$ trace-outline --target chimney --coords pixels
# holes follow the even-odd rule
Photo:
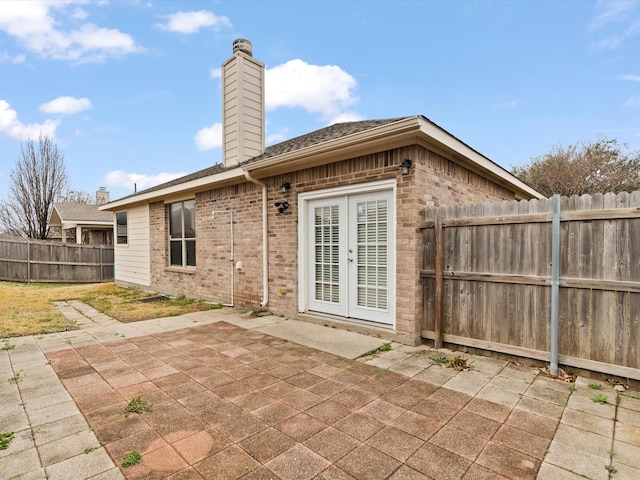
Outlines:
[[[99,187],[98,191],[96,193],[96,205],[100,206],[101,205],[108,203],[110,200],[110,195],[108,191],[107,192],[106,187]]]
[[[225,167],[235,166],[242,162],[264,153],[265,146],[264,89],[264,64],[252,58],[252,43],[245,39],[236,39],[233,43],[233,55],[222,64],[223,145],[223,163]]]

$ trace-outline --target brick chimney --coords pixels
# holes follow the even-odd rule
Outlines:
[[[99,187],[98,191],[96,193],[96,205],[100,206],[101,205],[108,203],[110,200],[110,194],[106,189],[106,187]]]
[[[250,41],[243,39],[236,39],[233,43],[233,55],[222,64],[223,146],[223,163],[225,167],[233,166],[263,153],[265,148],[264,83],[265,65],[252,57],[252,45]]]

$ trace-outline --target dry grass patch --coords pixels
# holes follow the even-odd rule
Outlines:
[[[76,329],[77,325],[63,316],[51,302],[60,301],[79,300],[114,318],[124,322],[129,322],[168,316],[174,316],[190,312],[207,310],[220,307],[218,305],[187,299],[182,297],[149,303],[142,303],[137,300],[155,295],[135,288],[123,288],[112,283],[72,285],[66,284],[30,284],[6,282],[0,282],[0,338],[56,332]]]
[[[143,299],[158,296],[156,294],[133,288],[125,288],[112,284],[106,284],[106,286],[98,291],[89,292],[78,299],[101,312],[123,322],[133,322],[143,320],[180,315],[188,313],[221,308],[220,304],[213,304],[183,297],[184,296],[149,302],[139,302]]]

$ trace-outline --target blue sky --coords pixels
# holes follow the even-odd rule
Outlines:
[[[9,174],[20,154],[21,142],[42,132],[53,136],[64,154],[70,187],[91,193],[105,185],[115,199],[141,189],[220,162],[220,64],[232,54],[232,40],[245,37],[252,42],[254,57],[266,64],[266,118],[268,145],[342,121],[422,114],[508,170],[548,151],[551,147],[606,137],[628,144],[632,150],[640,150],[640,1],[464,1],[95,1],[4,1],[0,2],[0,199],[8,194]]]

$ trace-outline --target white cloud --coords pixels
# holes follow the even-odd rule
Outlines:
[[[48,113],[71,114],[92,108],[91,102],[86,98],[77,98],[66,96],[62,96],[44,104],[40,105],[39,109],[44,112]]]
[[[221,68],[212,68],[210,72],[210,78],[221,78],[222,74],[222,72]]]
[[[186,34],[198,33],[203,28],[211,28],[217,32],[223,28],[232,26],[230,20],[224,16],[218,16],[213,13],[208,11],[200,10],[201,11],[179,12],[163,16],[167,22],[155,24],[157,28],[164,30]]]
[[[631,107],[640,107],[640,96],[635,96],[630,98],[625,102],[624,106]]]
[[[16,63],[24,63],[26,59],[27,58],[23,55],[17,55],[13,56],[11,55],[7,52],[4,52],[0,53],[0,63],[7,62]]]
[[[70,16],[70,18],[74,19],[75,20],[83,20],[87,18],[88,18],[88,14],[84,9],[80,8],[75,8],[72,12]]]
[[[215,123],[210,127],[206,127],[199,130],[196,135],[194,141],[195,139],[196,146],[199,151],[208,151],[222,146],[222,123]]]
[[[344,112],[331,119],[328,123],[328,125],[332,125],[338,123],[358,121],[364,120],[367,117],[351,112]]]
[[[503,102],[493,105],[492,109],[509,109],[514,108],[518,105],[518,101],[512,100],[514,101],[507,101]]]
[[[77,9],[69,13],[67,8],[75,2],[70,0],[59,2],[35,1],[0,1],[0,29],[12,37],[24,48],[46,58],[61,60],[69,60],[78,63],[93,61],[101,61],[109,57],[116,57],[142,51],[131,36],[116,29],[102,28],[90,23],[82,23],[77,28],[69,24],[69,20],[82,21],[86,12]]]
[[[600,0],[596,3],[596,7],[599,11],[599,12],[587,27],[589,32],[593,32],[605,27],[606,26],[611,23],[622,23],[628,18],[628,14],[636,7],[637,3],[633,1],[617,1],[613,2],[609,0]]]
[[[599,0],[595,7],[600,11],[587,26],[587,31],[592,34],[601,33],[604,37],[597,40],[595,43],[596,48],[600,50],[612,50],[620,47],[626,40],[639,34],[640,32],[640,20],[634,11],[640,3],[632,0],[620,1],[614,1]]]
[[[328,121],[344,113],[347,107],[354,104],[359,99],[351,93],[357,85],[355,78],[337,66],[327,65],[323,66],[311,65],[299,59],[296,59],[266,70],[265,87],[265,95],[266,109],[271,110],[281,107],[300,107],[312,113],[320,114],[322,119]]]
[[[18,118],[17,112],[10,107],[9,103],[4,100],[0,100],[0,135],[22,141],[31,138],[38,138],[40,134],[47,135],[53,137],[60,122],[56,120],[49,119],[42,123],[23,124]]]
[[[618,78],[621,80],[633,81],[640,82],[640,75],[623,75]]]
[[[134,190],[134,186],[138,191],[158,185],[186,175],[186,172],[178,172],[174,173],[164,172],[153,175],[133,173],[129,173],[123,170],[116,170],[110,172],[100,181],[106,185],[106,186],[128,188],[126,189]]]
[[[287,137],[283,134],[271,134],[266,136],[265,140],[265,144],[267,145],[271,145],[282,141]]]

